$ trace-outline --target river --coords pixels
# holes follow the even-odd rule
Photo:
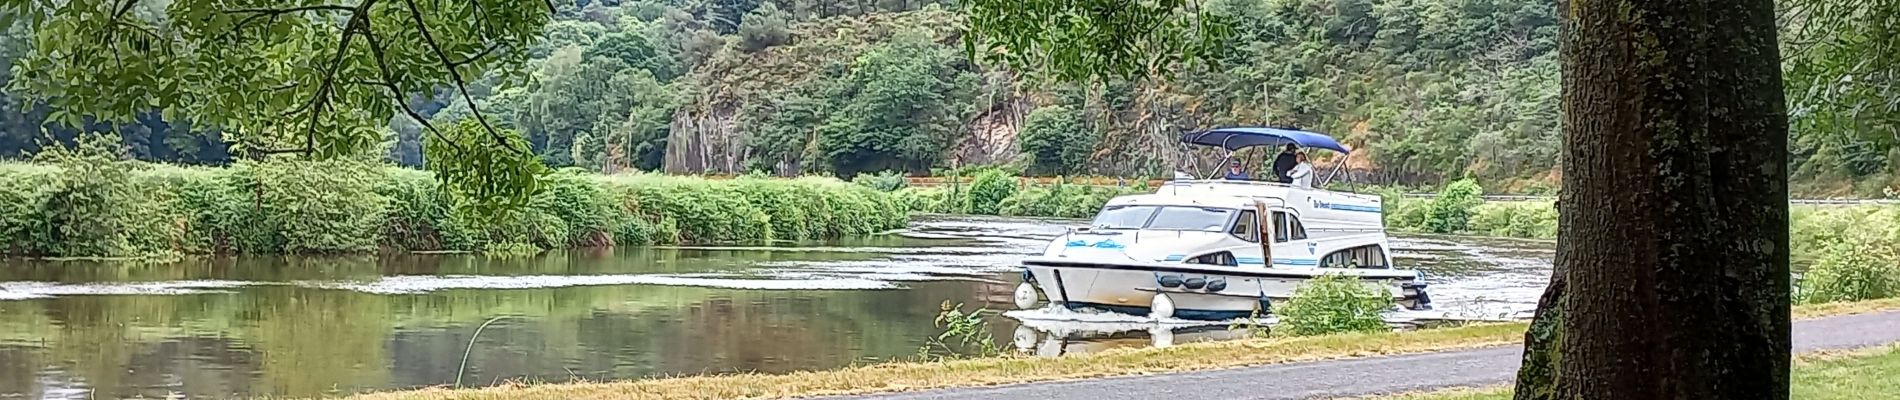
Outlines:
[[[877,237],[831,243],[769,247],[686,247],[558,251],[526,259],[492,259],[477,255],[421,255],[206,258],[159,264],[0,260],[0,398],[64,398],[314,396],[455,384],[479,386],[501,383],[625,379],[668,375],[825,369],[914,358],[925,341],[942,331],[932,321],[945,301],[996,310],[1010,310],[1010,292],[1019,279],[1013,264],[1077,221],[925,216],[906,229]],[[1528,315],[1550,271],[1551,243],[1454,237],[1395,237],[1395,259],[1428,272],[1436,310],[1402,317],[1521,318]],[[1226,324],[1144,323],[1132,317],[1035,310],[987,317],[998,343],[1044,356],[1235,337]]]

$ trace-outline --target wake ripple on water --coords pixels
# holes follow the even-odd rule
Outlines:
[[[824,253],[905,254],[973,255],[988,254],[996,251],[996,247],[940,246],[885,247],[799,247],[748,246],[654,246],[653,249],[749,252]]]
[[[230,293],[228,289],[269,283],[257,282],[214,280],[184,280],[179,281],[129,282],[73,283],[23,281],[9,282],[0,282],[0,301],[38,299],[62,296],[87,295],[168,295]]]
[[[749,279],[717,274],[684,274],[680,275],[541,275],[519,276],[477,276],[459,275],[437,276],[392,276],[366,282],[300,281],[293,284],[306,287],[345,290],[379,294],[415,294],[454,289],[532,289],[586,286],[635,285],[688,286],[714,288],[760,290],[868,290],[897,289],[902,288],[892,282],[859,278],[814,276],[788,277],[781,279]]]

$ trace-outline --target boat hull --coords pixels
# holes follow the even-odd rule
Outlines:
[[[1156,294],[1166,294],[1173,304],[1175,318],[1203,320],[1224,320],[1268,313],[1274,303],[1291,298],[1301,284],[1327,273],[1353,273],[1384,288],[1404,307],[1416,309],[1427,307],[1430,302],[1416,276],[1403,276],[1386,273],[1366,273],[1362,270],[1346,270],[1303,268],[1237,270],[1230,267],[1225,271],[1186,265],[1053,262],[1026,261],[1026,278],[1046,299],[1072,309],[1097,309],[1141,316],[1149,316]],[[1177,285],[1165,285],[1163,281],[1179,280]]]

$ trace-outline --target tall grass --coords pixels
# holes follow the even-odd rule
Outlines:
[[[714,180],[656,175],[602,175],[558,170],[524,210],[493,216],[467,215],[452,205],[431,173],[346,160],[243,162],[228,168],[187,167],[122,161],[108,155],[89,158],[75,155],[63,160],[0,165],[0,254],[64,257],[113,257],[217,253],[343,253],[385,250],[492,250],[519,253],[551,248],[649,244],[802,241],[870,234],[904,226],[909,206],[896,194],[828,178]]]

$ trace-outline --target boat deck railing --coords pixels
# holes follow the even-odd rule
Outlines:
[[[1338,191],[1315,187],[1311,188],[1299,187],[1289,184],[1271,181],[1224,179],[1184,179],[1180,180],[1171,180],[1163,183],[1161,187],[1173,186],[1177,185],[1181,186],[1209,184],[1216,185],[1229,185],[1239,187],[1270,189],[1278,189],[1292,191],[1302,191],[1326,193],[1341,194],[1357,197],[1369,197],[1369,200],[1378,200],[1376,196],[1350,191]]]

